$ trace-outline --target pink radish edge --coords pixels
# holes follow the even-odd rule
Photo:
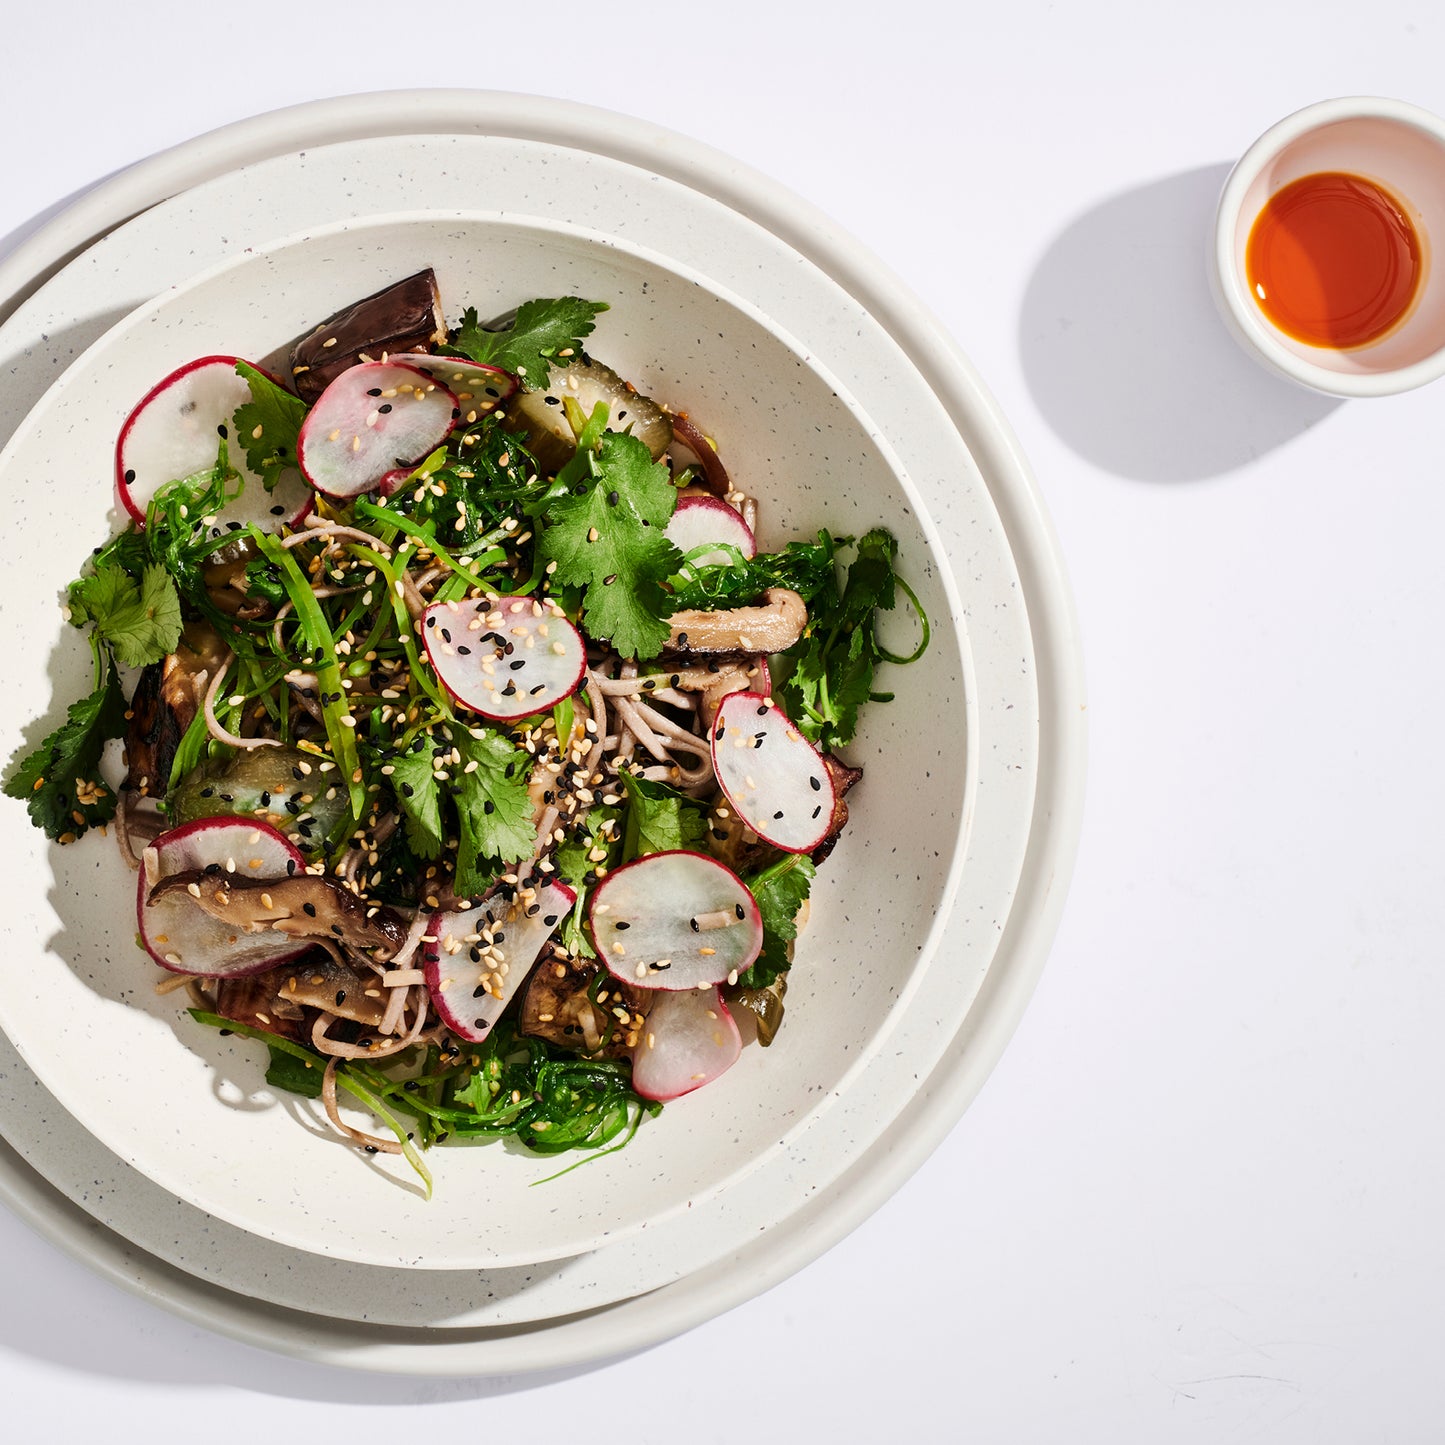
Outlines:
[[[726,695],[709,725],[712,759],[717,782],[740,819],[766,842],[791,853],[809,853],[826,838],[836,800],[836,789],[823,759],[782,710],[760,692],[742,691]]]
[[[741,1034],[717,987],[659,994],[646,1020],[645,1031],[632,1051],[632,1086],[642,1098],[663,1102],[675,1100],[717,1079],[736,1062],[741,1052]]]
[[[125,444],[137,420],[154,400],[184,377],[201,368],[214,365],[223,365],[234,373],[237,365],[243,358],[218,354],[197,358],[173,370],[153,385],[133,407],[121,425],[115,448],[114,489],[117,506],[142,528],[146,519],[146,509],[135,503],[126,480]],[[308,494],[297,512],[285,521],[292,526],[299,525],[313,509],[315,498]],[[263,367],[246,362],[279,386],[283,385],[275,375]],[[225,420],[228,425],[232,417],[227,416]]]
[[[146,851],[159,853],[207,832],[245,833],[250,848],[250,834],[259,833],[266,843],[281,850],[281,871],[274,876],[292,876],[284,865],[293,861],[297,870],[305,870],[306,859],[283,834],[260,820],[240,819],[228,815],[195,819],[159,835]],[[147,902],[150,891],[160,879],[151,880],[143,858],[137,881],[137,931],[140,944],[157,964],[168,971],[198,977],[240,977],[277,967],[305,953],[311,946],[309,939],[293,946],[282,946],[275,952],[239,969],[199,970],[177,966],[154,947],[147,919]],[[219,848],[215,857],[194,860],[194,867],[203,868],[213,863],[222,865],[242,850]],[[196,911],[220,933],[226,926],[206,915],[197,907]],[[174,868],[171,872],[189,871]],[[172,875],[164,872],[161,878]]]

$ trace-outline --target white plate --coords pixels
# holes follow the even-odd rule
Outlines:
[[[999,957],[982,957],[979,972],[989,967],[988,986],[969,1019],[968,1031],[975,1039],[967,1058],[954,1061],[936,1087],[946,1090],[921,1118],[900,1133],[901,1123],[888,1135],[888,1153],[893,1161],[874,1184],[884,1190],[921,1156],[926,1147],[972,1092],[1012,1025],[1012,1019],[1027,994],[1051,926],[1060,893],[1055,867],[1069,855],[1076,813],[1079,739],[1076,667],[1066,601],[1060,589],[1055,564],[1030,491],[1008,439],[996,423],[978,386],[903,299],[886,289],[871,292],[874,315],[886,316],[894,339],[929,371],[943,404],[975,440],[976,453],[1010,530],[1013,549],[1024,565],[1020,595],[1027,598],[1034,619],[1031,635],[1025,627],[1024,643],[1042,647],[1041,673],[1044,738],[1039,770],[1041,827],[1035,828],[1022,882],[1029,905],[1010,917]],[[523,112],[537,110],[536,102],[517,103],[493,97],[403,97],[384,102],[371,97],[363,107],[341,102],[310,110],[318,134],[333,134],[343,126],[393,128],[417,108],[429,112],[420,118],[427,127],[516,127]],[[749,207],[754,215],[799,233],[827,237],[825,225],[755,178],[740,178],[737,168],[667,137],[669,165],[677,175],[696,184],[735,192],[744,179],[752,191]],[[855,290],[868,297],[876,282],[877,267],[846,246],[826,239],[808,242],[814,259],[827,262],[837,275],[853,278]],[[931,476],[923,481],[943,509],[943,518],[961,560],[974,550],[971,539],[979,533],[978,519],[961,515],[949,490]],[[851,1207],[838,1191],[831,1191],[827,1226],[792,1234],[795,1264],[840,1232]],[[192,144],[172,172],[188,179],[226,155],[234,155],[242,139],[233,133]],[[650,129],[607,117],[602,131],[597,116],[586,113],[591,133],[631,154],[655,144],[657,137]],[[291,124],[292,118],[267,117],[249,125],[248,143],[261,150]],[[122,1229],[136,1229],[146,1209],[115,1207],[123,1188],[102,1203],[87,1202],[114,1218]],[[430,154],[445,151],[454,140],[415,140],[417,164],[425,174]],[[1025,787],[1033,783],[1032,759],[1025,756],[1018,771],[1008,759],[1009,779]],[[550,107],[552,124],[564,132],[575,116],[571,108]],[[241,1327],[225,1304],[216,1306],[212,1321],[223,1327]],[[822,1124],[846,1132],[848,1122],[841,1108],[826,1117]],[[1006,899],[985,925],[990,932],[1006,918]],[[398,1367],[417,1368],[418,1360],[404,1352],[393,1357]],[[1000,658],[1018,641],[1000,628]],[[88,304],[72,307],[72,321],[83,326]],[[773,240],[765,231],[755,231],[748,241],[764,246]],[[19,1176],[11,1181],[17,1200],[29,1186]],[[152,1231],[163,1250],[168,1222]],[[984,631],[993,633],[998,619],[984,616]],[[842,323],[852,324],[857,307],[852,301]],[[830,1174],[807,1170],[816,1183]],[[484,1350],[475,1359],[501,1358]],[[740,262],[744,269],[751,257],[745,249]],[[1020,607],[1015,603],[1012,614],[1021,624]],[[855,1186],[849,1193],[855,1205],[860,1197]],[[452,170],[453,195],[459,171]],[[32,343],[43,349],[37,333]],[[112,200],[124,205],[123,193]],[[7,328],[7,341],[16,334]]]

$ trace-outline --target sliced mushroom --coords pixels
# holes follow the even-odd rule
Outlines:
[[[774,588],[766,591],[761,605],[716,611],[683,610],[671,616],[668,648],[675,651],[712,653],[725,652],[772,653],[786,650],[799,640],[807,623],[806,605],[800,595],[788,589]]]
[[[389,909],[370,906],[328,878],[304,873],[291,877],[266,880],[197,870],[175,873],[161,880],[148,894],[151,901],[171,892],[188,891],[206,913],[251,934],[271,929],[298,938],[323,938],[383,960],[398,952],[409,930],[401,917]]]
[[[828,830],[823,840],[809,855],[815,865],[822,863],[832,851],[843,828],[848,821],[849,811],[844,795],[860,781],[863,775],[863,769],[849,767],[832,753],[823,754],[823,761],[834,788],[834,808]]]
[[[362,354],[379,361],[383,354],[424,353],[447,339],[447,331],[434,271],[430,267],[356,302],[331,316],[291,347],[290,376],[297,393],[307,402],[313,404],[333,379],[362,359]]]
[[[175,652],[143,669],[131,700],[131,717],[124,744],[127,772],[122,788],[143,795],[163,795],[167,790],[177,747],[201,707],[207,682],[227,656],[228,648],[206,623],[187,623]]]
[[[375,974],[363,974],[340,963],[318,950],[309,958],[271,971],[265,976],[276,980],[276,995],[279,1000],[304,1007],[315,1008],[375,1029],[380,1025],[386,1011],[390,990],[383,987]]]
[[[628,1036],[634,1033],[638,1017],[645,1018],[654,1000],[652,991],[637,989],[609,978],[599,990],[596,1003],[588,995],[597,974],[598,964],[570,959],[553,944],[545,952],[528,981],[522,997],[518,1031],[593,1057],[617,1058],[629,1055]],[[613,1010],[626,1009],[629,1017],[626,1026]]]

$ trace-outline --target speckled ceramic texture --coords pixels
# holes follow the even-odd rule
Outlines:
[[[740,298],[618,238],[564,224],[480,213],[345,223],[243,257],[139,310],[84,354],[42,400],[0,459],[0,486],[19,498],[19,530],[37,541],[34,571],[11,579],[0,605],[26,636],[58,638],[53,600],[91,545],[104,541],[112,438],[138,394],[194,356],[231,353],[259,358],[353,299],[430,263],[454,312],[465,303],[493,315],[530,296],[581,293],[610,303],[588,345],[644,391],[705,422],[741,486],[759,497],[765,541],[891,526],[900,541],[900,559],[935,627],[927,664],[889,676],[896,702],[870,711],[848,757],[865,768],[846,842],[823,872],[789,992],[787,1045],[756,1051],[715,1085],[669,1107],[623,1151],[535,1188],[558,1164],[505,1146],[434,1151],[435,1197],[421,1198],[403,1161],[318,1139],[313,1107],[258,1089],[258,1047],[195,1026],[177,994],[154,996],[153,975],[133,946],[126,902],[135,880],[100,838],[66,849],[27,840],[26,874],[54,880],[11,924],[20,936],[47,940],[47,957],[0,997],[0,1023],[45,1085],[122,1159],[212,1215],[292,1246],[378,1265],[436,1268],[511,1266],[578,1254],[696,1204],[745,1174],[841,1092],[924,974],[937,915],[949,907],[972,786],[961,633],[910,483],[888,443],[818,360]],[[35,668],[50,667],[60,700],[82,694],[90,656],[79,636],[68,632]],[[32,485],[38,476],[61,478],[83,546],[46,545],[55,519]],[[19,745],[8,719],[5,753]]]
[[[0,1130],[64,1195],[52,1195],[7,1151],[0,1152],[0,1193],[46,1231],[116,1279],[220,1329],[338,1361],[401,1369],[501,1369],[587,1357],[659,1336],[765,1287],[865,1215],[921,1157],[985,1075],[1027,994],[1058,899],[1057,855],[1068,852],[1078,772],[1055,764],[1077,758],[1076,688],[1068,627],[1058,633],[1058,578],[1017,461],[964,365],[935,350],[931,357],[949,384],[920,408],[913,365],[874,314],[763,227],[686,184],[579,149],[550,149],[547,186],[527,183],[536,140],[432,134],[313,147],[199,184],[99,241],[21,307],[0,333],[2,437],[61,367],[128,307],[187,269],[274,234],[350,211],[389,210],[425,195],[533,211],[551,208],[647,236],[725,276],[787,321],[805,341],[827,333],[827,358],[901,446],[939,520],[963,588],[981,672],[984,802],[964,885],[977,908],[955,915],[938,968],[848,1096],[728,1194],[636,1237],[544,1268],[489,1273],[384,1271],[292,1251],[208,1218],[130,1170],[69,1119],[0,1038]],[[571,126],[626,153],[656,143],[653,128],[546,102],[457,94],[385,96],[365,117],[381,128],[504,125],[546,133]],[[666,167],[806,233],[800,248],[877,271],[867,256],[850,255],[821,219],[714,154],[668,136]],[[1028,667],[1036,641],[1022,604],[1030,586],[1039,611],[1051,732],[1043,795],[1028,913],[1009,916],[1017,852],[1036,778],[1034,677]],[[306,1308],[319,1299],[348,1319],[471,1327],[402,1337],[379,1327],[363,1337],[331,1320],[266,1313],[265,1300]],[[519,1352],[499,1325],[593,1309],[611,1299],[623,1304],[560,1324]],[[187,147],[187,185],[237,151],[224,134]],[[308,135],[326,137],[357,118],[339,101],[310,109]],[[989,491],[1004,502],[1030,570],[1021,586]],[[271,116],[249,124],[248,145],[285,146]],[[73,244],[83,218],[66,216],[40,265]],[[958,418],[984,461],[982,476],[956,433]],[[71,1199],[118,1234],[87,1226]],[[916,327],[908,341],[917,357],[931,340]],[[139,177],[123,189],[133,205],[145,193]],[[944,1042],[949,1051],[932,1079],[927,1073]],[[156,1256],[196,1275],[192,1285]],[[985,996],[969,1009],[986,972]]]

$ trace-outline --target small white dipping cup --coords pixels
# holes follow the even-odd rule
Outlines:
[[[1260,137],[1234,167],[1225,184],[1217,213],[1209,277],[1222,314],[1243,347],[1276,373],[1320,392],[1345,397],[1383,396],[1416,388],[1445,374],[1445,269],[1434,264],[1434,250],[1445,247],[1445,122],[1425,110],[1400,101],[1370,97],[1349,97],[1318,102],[1285,118]],[[1415,305],[1403,322],[1376,342],[1349,351],[1310,345],[1290,337],[1271,323],[1252,294],[1246,275],[1246,246],[1252,226],[1270,195],[1303,176],[1328,171],[1352,172],[1385,186],[1403,205],[1420,239],[1423,274]]]

